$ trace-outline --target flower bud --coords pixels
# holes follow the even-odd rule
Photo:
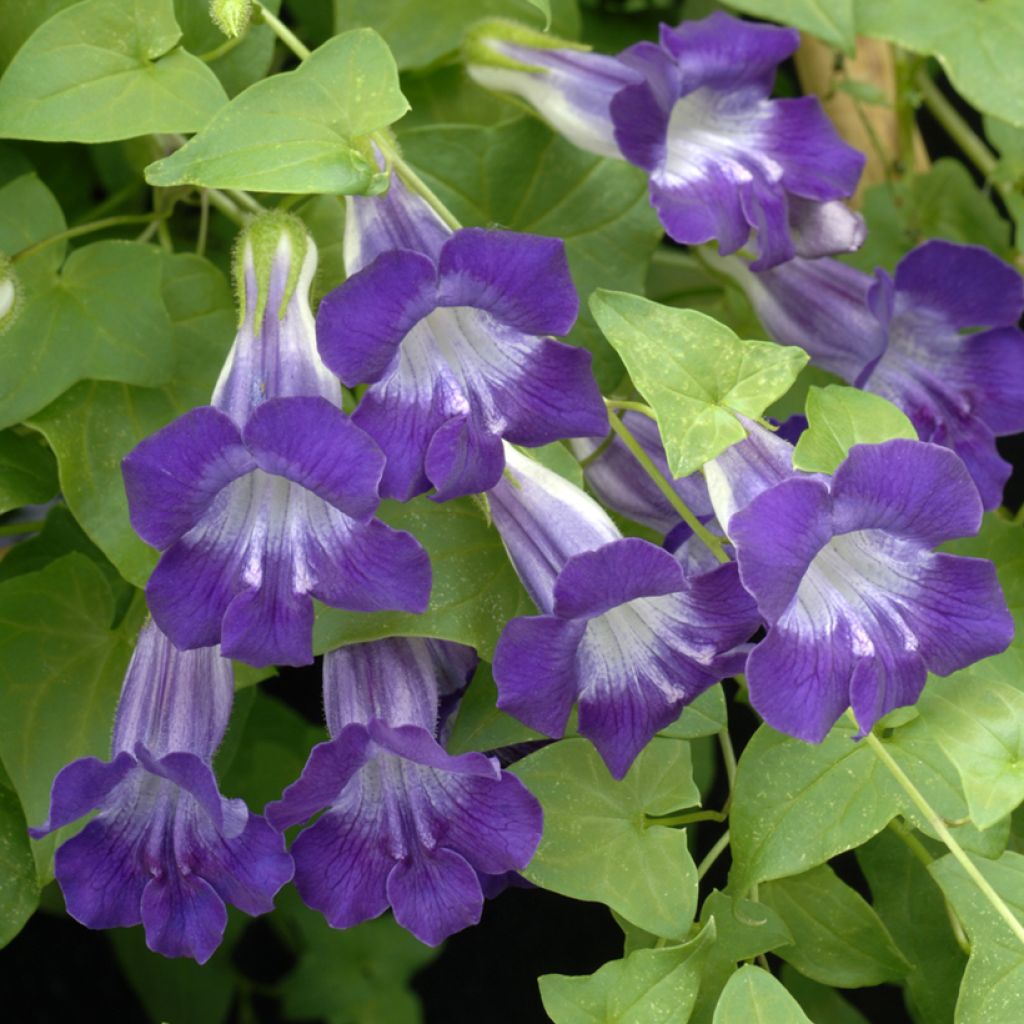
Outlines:
[[[244,34],[250,21],[252,10],[252,0],[211,0],[209,9],[211,18],[221,32],[229,38],[234,39]]]
[[[311,276],[316,256],[315,247],[302,221],[293,215],[277,211],[272,211],[261,215],[249,223],[240,234],[235,253],[233,272],[239,300],[240,314],[243,320],[247,313],[251,291],[255,293],[256,305],[253,322],[258,325],[262,321],[268,297],[272,292],[277,300],[277,317],[281,319],[296,289],[309,249],[313,246],[311,264],[307,276]],[[308,280],[304,286],[308,291]]]

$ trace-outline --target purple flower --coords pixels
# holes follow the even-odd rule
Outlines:
[[[352,223],[370,223],[371,238],[350,242],[349,279],[323,299],[317,315],[318,343],[323,359],[347,386],[370,383],[352,420],[375,439],[388,458],[380,488],[384,496],[406,500],[435,486],[438,501],[493,487],[503,469],[502,438],[534,447],[565,437],[597,434],[606,429],[607,419],[586,351],[542,336],[568,333],[577,317],[578,301],[560,239],[472,228],[456,231],[438,245],[436,216],[395,181],[387,197],[350,200],[357,213]],[[396,224],[389,232],[381,225],[391,217]],[[375,216],[361,212],[372,204]],[[380,248],[393,239],[398,247]]]
[[[327,810],[293,842],[297,888],[308,905],[323,912],[332,927],[345,928],[377,916],[390,906],[398,923],[430,946],[479,920],[484,898],[482,887],[491,877],[527,866],[543,830],[540,804],[514,776],[500,770],[496,760],[477,753],[449,756],[436,740],[439,701],[438,680],[451,670],[453,645],[418,639],[392,639],[344,647],[327,655],[324,662],[324,703],[331,740],[314,747],[302,775],[266,813],[279,830]]]
[[[982,510],[975,486],[962,462],[948,449],[915,441],[895,440],[878,445],[855,445],[831,478],[799,474],[762,490],[731,516],[728,524],[744,586],[754,596],[769,631],[749,656],[746,672],[752,705],[773,728],[808,741],[819,742],[849,706],[864,733],[890,709],[915,702],[930,671],[943,676],[1004,649],[1013,637],[1013,626],[990,562],[932,552],[938,543],[978,531]]]
[[[765,327],[777,342],[804,347],[816,364],[863,389],[883,396],[907,412],[921,439],[952,448],[964,460],[988,509],[998,506],[1011,468],[996,451],[995,437],[1024,430],[1024,334],[1016,327],[1024,307],[1024,283],[1019,273],[983,248],[930,240],[899,261],[893,278],[879,270],[874,278],[833,260],[795,261],[759,274],[751,273],[740,260],[728,260],[721,266],[736,278],[752,300]]]
[[[384,458],[376,444],[341,412],[338,383],[318,358],[307,295],[316,260],[315,246],[296,219],[274,213],[249,226],[242,241],[239,280],[245,316],[214,393],[212,406],[194,409],[138,445],[122,463],[132,524],[142,538],[164,552],[146,588],[153,617],[175,645],[184,649],[220,644],[224,655],[255,664],[306,664],[312,661],[313,596],[332,606],[361,611],[389,609],[423,612],[430,596],[430,568],[427,556],[415,539],[374,519]]]
[[[546,735],[561,736],[573,704],[579,703],[579,731],[593,742],[614,776],[621,779],[645,743],[677,717],[682,707],[724,675],[722,656],[751,635],[759,622],[752,600],[741,587],[734,563],[691,577],[669,553],[641,539],[624,539],[602,509],[577,487],[509,448],[506,476],[489,494],[492,516],[518,573],[542,615],[511,619],[499,640],[493,665],[500,707]]]
[[[227,727],[234,690],[231,664],[212,647],[180,653],[151,621],[143,628],[127,671],[116,716],[110,762],[88,756],[66,765],[54,779],[49,821],[29,832],[38,839],[98,808],[100,813],[56,851],[55,872],[71,916],[92,929],[144,925],[148,948],[169,957],[188,956],[205,963],[220,943],[227,920],[226,902],[254,915],[272,910],[274,894],[292,877],[293,865],[280,836],[259,816],[250,814],[242,800],[222,798],[210,764]]]
[[[796,30],[751,23],[716,12],[701,20],[685,22],[675,29],[662,25],[659,44],[640,42],[612,58],[571,49],[552,49],[531,34],[489,23],[476,30],[469,48],[470,73],[485,86],[515,93],[528,101],[558,130],[582,147],[606,156],[619,155],[649,172],[651,201],[670,237],[683,244],[700,244],[717,238],[722,254],[738,251],[756,234],[759,268],[782,263],[795,255],[816,256],[858,248],[864,237],[863,223],[838,201],[854,192],[865,158],[840,139],[814,97],[776,100],[769,99],[777,66],[794,52],[800,40]]]

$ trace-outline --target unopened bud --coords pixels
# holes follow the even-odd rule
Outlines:
[[[0,254],[0,334],[4,333],[15,321],[19,312],[20,300],[20,290],[19,283],[12,264],[7,256]]]
[[[247,29],[252,13],[252,0],[210,0],[210,14],[211,18],[224,35],[232,39],[240,37]]]
[[[257,217],[244,228],[239,237],[234,259],[234,276],[239,295],[240,314],[244,318],[251,298],[250,289],[255,293],[256,305],[254,314],[256,324],[261,321],[271,294],[276,300],[278,318],[282,316],[297,287],[304,264],[309,256],[315,264],[316,248],[302,221],[294,215],[278,211],[270,211]]]
[[[530,72],[543,72],[546,68],[535,65],[521,55],[532,50],[577,50],[585,53],[591,48],[587,45],[553,36],[508,19],[491,18],[480,21],[469,29],[463,45],[463,58],[466,65]]]

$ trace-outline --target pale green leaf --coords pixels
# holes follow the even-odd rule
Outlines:
[[[449,126],[405,132],[400,136],[406,157],[464,224],[507,229],[564,238],[569,265],[578,291],[584,300],[595,288],[613,286],[642,291],[649,261],[664,233],[648,201],[646,175],[626,162],[605,160],[578,149],[533,118],[522,118],[495,127]],[[607,390],[620,382],[623,366],[596,326],[583,301],[579,321],[568,339],[589,348],[594,357],[594,371],[600,385]]]
[[[55,459],[50,451],[37,437],[21,435],[12,430],[0,431],[0,514],[25,505],[46,503],[56,495],[58,485]]]
[[[140,601],[116,629],[110,628],[115,609],[110,587],[100,570],[87,558],[74,552],[38,571],[0,583],[0,700],[5,712],[0,718],[0,757],[19,796],[29,824],[39,825],[48,817],[50,789],[54,776],[68,762],[87,755],[109,758],[113,716],[124,673],[140,623],[142,608]],[[56,835],[32,844],[41,884],[49,880]]]
[[[45,436],[58,457],[61,487],[69,506],[88,535],[131,583],[144,585],[158,555],[138,539],[130,525],[120,466],[122,458],[141,440],[192,407],[208,402],[221,362],[234,336],[235,324],[232,297],[223,275],[209,262],[194,255],[182,254],[158,259],[158,269],[162,268],[161,293],[169,317],[168,340],[173,349],[174,364],[171,380],[162,388],[143,388],[90,380],[80,383],[32,418],[31,424]]]
[[[6,946],[18,933],[34,912],[39,902],[39,886],[25,818],[20,801],[0,762],[0,948]]]
[[[811,386],[807,399],[806,410],[809,426],[799,439],[793,453],[793,464],[795,468],[809,472],[833,473],[854,444],[876,444],[895,438],[917,439],[917,433],[907,416],[884,398],[852,387],[830,385],[824,388]]]
[[[960,95],[981,111],[995,115],[1015,125],[1024,125],[1024,65],[1019,58],[1024,46],[1024,0],[888,0],[857,0],[857,29],[860,34],[889,40],[915,52],[936,56]]]
[[[537,885],[575,898],[603,902],[634,924],[654,934],[678,939],[686,936],[696,911],[697,879],[685,832],[657,824],[649,818],[699,803],[699,794],[693,782],[688,742],[658,736],[642,751],[622,781],[615,781],[591,744],[583,739],[567,739],[532,754],[514,767],[514,771],[541,802],[545,813],[545,828],[539,849],[523,874]]]
[[[722,993],[713,1017],[714,1024],[812,1024],[797,1002],[771,974],[759,967],[744,964],[730,979]]]
[[[544,1009],[556,1024],[654,1024],[661,1021],[683,1024],[689,1019],[701,982],[701,966],[715,938],[715,924],[709,924],[691,941],[683,945],[658,949],[639,949],[623,959],[608,963],[588,977],[549,975],[541,977],[539,982]]]
[[[866,1018],[862,1015],[835,990],[808,979],[789,965],[783,963],[781,973],[781,981],[787,989],[796,999],[807,1016],[816,1024],[870,1024]]]
[[[717,684],[707,690],[685,707],[677,720],[661,731],[662,735],[688,739],[693,739],[716,734],[727,726],[727,713],[725,699],[721,685]]]
[[[843,988],[862,987],[900,981],[911,967],[897,948],[877,913],[857,892],[840,880],[826,864],[803,874],[767,882],[759,887],[760,899],[779,914],[793,937],[793,944],[778,947],[774,952],[805,975],[821,983]]]
[[[904,794],[867,745],[853,742],[853,729],[842,722],[819,745],[810,745],[762,726],[743,752],[739,762],[730,818],[733,860],[730,884],[739,892],[758,882],[798,874],[821,864],[837,854],[858,847],[882,829],[900,811]]]
[[[623,360],[636,387],[655,410],[665,445],[670,469],[675,477],[685,477],[747,435],[736,414],[756,418],[790,387],[809,358],[801,349],[759,341],[741,341],[730,329],[701,313],[663,306],[636,295],[599,289],[590,299],[591,310],[599,326]]]
[[[226,94],[212,71],[198,58],[177,46],[181,33],[175,20],[173,0],[86,0],[60,11],[37,28],[16,54],[0,81],[0,136],[48,141],[104,142],[152,133],[192,132],[202,127],[226,100]]]
[[[0,187],[0,252],[12,257],[46,239],[62,233],[67,227],[60,206],[50,190],[32,172],[17,177]],[[44,287],[59,270],[66,253],[66,243],[62,241],[52,243],[17,261],[15,271],[23,290],[31,292],[37,287]]]
[[[1019,1024],[1024,998],[1024,946],[962,867],[950,854],[931,864],[929,869],[950,902],[965,927],[972,949],[962,984],[955,1017],[956,1024]],[[1007,851],[996,862],[972,857],[974,864],[1019,922],[1024,923],[1024,855]]]
[[[362,642],[390,636],[428,636],[475,646],[482,657],[490,658],[505,623],[514,616],[533,613],[533,608],[509,560],[497,531],[486,520],[479,504],[469,497],[439,504],[424,496],[405,504],[389,501],[382,503],[380,515],[390,526],[412,533],[428,551],[432,567],[433,585],[429,609],[422,615],[401,612],[349,613],[318,604],[314,635],[314,650],[320,654],[347,643]]]
[[[856,25],[854,17],[855,0],[726,0],[728,6],[743,13],[789,25],[814,35],[826,42],[852,56],[855,48]]]
[[[459,754],[471,751],[488,751],[530,740],[543,739],[541,735],[497,708],[496,704],[498,695],[490,665],[486,662],[481,662],[465,694],[460,701],[453,729],[446,745],[450,754]]]
[[[385,189],[387,178],[378,168],[364,136],[399,119],[409,107],[399,88],[397,69],[385,42],[372,30],[358,29],[330,39],[294,70],[256,82],[219,111],[209,124],[178,151],[146,168],[147,182],[160,186],[188,184],[266,192],[297,193],[375,193]]]

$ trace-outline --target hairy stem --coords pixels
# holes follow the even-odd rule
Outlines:
[[[312,53],[293,32],[275,15],[262,3],[257,0],[255,6],[263,22],[269,26],[278,38],[300,61],[305,61]]]
[[[699,864],[697,868],[697,874],[698,880],[701,880],[728,846],[730,841],[730,834],[727,829]]]

